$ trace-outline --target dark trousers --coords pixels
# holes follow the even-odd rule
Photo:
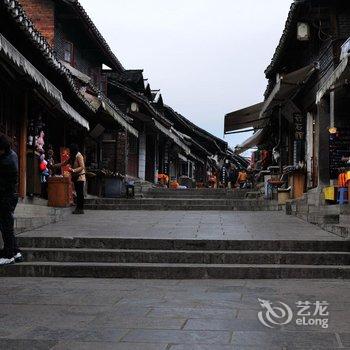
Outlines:
[[[7,258],[11,258],[20,251],[18,247],[17,242],[14,231],[14,212],[18,202],[18,195],[14,195],[10,197],[0,199],[0,231],[1,231],[4,244],[3,253],[3,257]]]
[[[77,197],[76,199],[77,203],[77,209],[79,209],[83,210],[84,208],[84,186],[85,182],[83,181],[75,181],[74,184]]]

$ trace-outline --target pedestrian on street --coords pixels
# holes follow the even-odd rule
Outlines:
[[[18,202],[18,158],[16,153],[11,148],[10,141],[3,134],[0,137],[0,232],[1,230],[4,246],[0,254],[0,266],[7,265],[23,261],[22,255],[18,247],[14,229],[14,212]]]
[[[246,169],[241,169],[239,172],[237,180],[237,185],[242,189],[247,188],[247,184],[248,176]]]
[[[231,185],[231,189],[234,189],[237,181],[238,176],[238,172],[236,166],[233,164],[231,164],[229,171],[229,181]]]
[[[70,171],[74,185],[76,193],[76,208],[72,214],[84,214],[84,188],[86,180],[85,169],[85,164],[83,155],[79,152],[79,148],[76,144],[72,144],[69,148],[70,152],[70,156],[69,161],[70,167],[69,171]]]

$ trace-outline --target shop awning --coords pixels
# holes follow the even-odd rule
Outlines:
[[[259,121],[260,114],[264,104],[263,102],[226,114],[225,118],[225,122],[224,129],[225,134],[234,131],[243,129],[251,127],[256,128],[261,127],[262,121]]]
[[[161,124],[153,118],[152,119],[155,127],[164,134],[171,139],[180,147],[184,150],[186,154],[190,154],[190,148],[184,143],[180,140],[178,136],[177,136],[169,129],[168,129]]]
[[[59,90],[26,59],[4,36],[0,34],[0,55],[9,60],[14,64],[17,71],[27,76],[37,85],[43,90],[47,97],[53,101],[57,107],[65,114],[79,124],[85,128],[89,130],[89,125],[88,121],[84,118],[69,105],[64,99],[62,94],[60,90]]]
[[[264,117],[267,112],[272,109],[276,106],[283,103],[294,96],[298,91],[301,86],[306,83],[311,76],[316,70],[317,68],[315,64],[312,64],[291,73],[281,76],[278,81],[273,90],[269,96],[264,103],[261,110],[260,114],[260,118]]]
[[[120,113],[113,108],[108,102],[102,99],[103,100],[100,100],[102,108],[111,116],[115,119],[115,121],[119,124],[127,131],[136,137],[140,136],[139,135],[138,131],[134,128],[124,119]]]
[[[349,54],[344,57],[340,63],[320,89],[317,93],[316,100],[317,105],[322,99],[330,90],[334,89],[337,84],[341,85],[342,83],[346,83],[347,80],[350,79],[350,75]]]
[[[236,146],[235,150],[235,154],[239,155],[253,147],[259,145],[263,138],[265,134],[265,130],[263,128],[255,133],[249,138],[240,145]]]

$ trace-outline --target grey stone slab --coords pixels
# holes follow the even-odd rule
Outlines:
[[[266,331],[266,327],[261,324],[258,320],[259,319],[253,320],[229,319],[189,319],[186,323],[184,329],[187,330],[216,330],[239,331]]]
[[[88,311],[77,308],[75,309],[68,306],[31,305],[25,305],[18,304],[14,305],[2,305],[2,312],[6,313],[6,317],[0,322],[1,329],[11,332],[20,328],[23,328],[31,326],[66,327],[84,327],[98,315],[106,310],[97,309],[93,306],[90,307]]]
[[[83,342],[118,342],[124,335],[128,333],[128,330],[121,330],[114,328],[102,328],[94,327],[82,329],[65,328],[51,327],[52,328],[40,326],[42,327],[34,327],[18,335],[22,339],[47,340],[54,340],[58,341],[65,340],[71,340]]]
[[[213,345],[199,344],[201,345],[195,344],[191,345],[187,344],[179,344],[175,345],[170,345],[170,350],[285,350],[280,347],[270,346],[265,346],[262,344],[257,347],[234,346],[232,345]]]
[[[119,343],[113,342],[61,342],[52,348],[52,350],[167,350],[168,348],[167,344],[153,343],[123,343],[117,342]]]
[[[342,345],[346,347],[350,347],[350,325],[348,331],[348,332],[341,333],[339,334]]]
[[[167,318],[161,317],[162,318],[140,317],[129,316],[127,317],[111,312],[104,315],[96,318],[91,322],[91,326],[104,327],[114,327],[118,329],[161,329],[166,330],[177,329],[181,329],[185,323],[186,319],[171,318]]]
[[[231,319],[236,317],[237,311],[230,309],[214,309],[206,308],[208,309],[200,308],[202,309],[196,308],[183,308],[179,307],[177,308],[155,308],[146,316],[151,317],[156,317],[179,318],[203,318],[226,319]]]
[[[231,239],[268,239],[296,239],[343,240],[295,217],[288,217],[282,212],[199,212],[196,216],[190,211],[181,211],[178,216],[176,212],[143,211],[119,212],[117,216],[114,211],[88,211],[88,215],[78,217],[69,217],[64,221],[57,224],[51,224],[46,227],[23,233],[22,236],[44,236],[68,237],[67,232],[73,237],[144,237],[163,238],[171,232],[171,236],[187,237],[197,239],[201,238],[214,239],[223,238],[223,232]],[[176,215],[173,219],[172,215]]]
[[[201,331],[157,330],[144,330],[134,330],[127,334],[122,340],[128,342],[154,342],[155,338],[159,342],[163,343],[194,344],[194,343],[201,344],[229,344],[231,337],[231,332],[219,331]]]
[[[288,332],[249,332],[240,331],[236,332],[233,332],[232,340],[232,344],[236,345],[251,346],[258,346],[261,344],[274,346],[302,348],[317,349],[324,349],[337,348],[339,345],[335,334],[333,333]]]
[[[48,350],[53,348],[57,343],[56,341],[44,340],[46,341],[28,340],[24,340],[18,339],[20,340],[12,339],[0,339],[0,349],[9,350]]]

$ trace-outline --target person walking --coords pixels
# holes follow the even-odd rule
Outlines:
[[[14,229],[14,212],[18,202],[18,158],[16,153],[11,148],[10,141],[3,134],[0,137],[0,230],[2,234],[4,247],[0,254],[0,266],[7,265],[23,261],[23,257],[18,247]]]
[[[76,208],[72,214],[84,214],[84,188],[86,180],[85,169],[85,164],[83,155],[79,152],[79,148],[76,144],[72,144],[69,148],[70,152],[70,156],[69,161],[70,167],[69,171],[70,171],[74,185],[76,193]]]
[[[231,189],[233,189],[235,188],[238,176],[238,172],[236,166],[233,164],[231,164],[229,171],[229,180],[231,187]]]

